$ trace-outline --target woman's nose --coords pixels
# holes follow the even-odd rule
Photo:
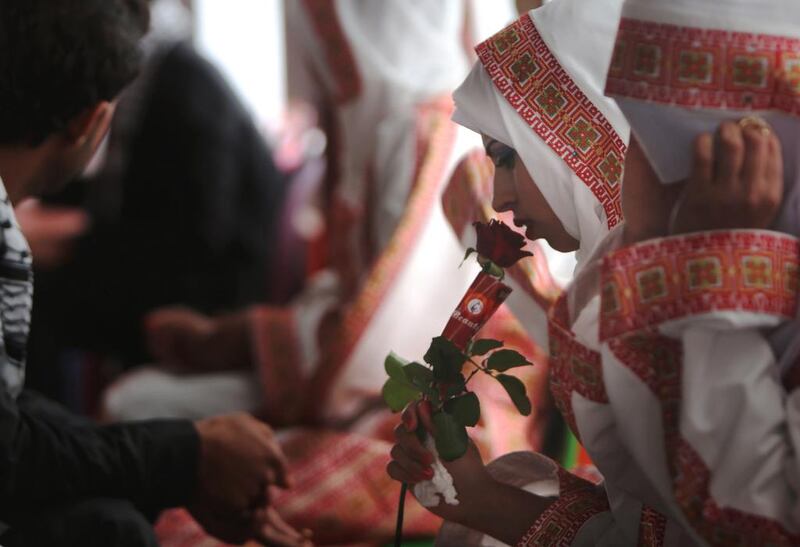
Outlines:
[[[493,186],[493,194],[492,207],[498,212],[503,212],[511,210],[516,200],[516,194],[514,190],[513,175],[508,169],[499,168],[495,170]]]

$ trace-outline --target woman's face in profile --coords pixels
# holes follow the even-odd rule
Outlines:
[[[495,166],[493,208],[499,212],[513,212],[515,224],[519,227],[525,226],[527,239],[545,239],[551,247],[562,252],[576,251],[579,247],[579,242],[568,233],[544,197],[514,149],[490,137],[482,136],[487,155]]]

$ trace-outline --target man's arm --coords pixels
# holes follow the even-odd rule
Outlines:
[[[96,427],[88,425],[84,426],[53,419],[52,415],[21,406],[4,390],[0,390],[0,519],[12,522],[14,514],[51,503],[86,497],[102,496],[128,499],[140,507],[155,510],[188,503],[193,496],[197,480],[200,440],[195,426],[189,421],[168,420]]]

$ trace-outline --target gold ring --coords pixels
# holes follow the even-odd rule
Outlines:
[[[766,135],[771,132],[771,128],[767,122],[762,118],[758,116],[754,116],[750,115],[743,118],[738,121],[739,126],[743,129],[750,127],[754,127],[759,129],[762,135]]]

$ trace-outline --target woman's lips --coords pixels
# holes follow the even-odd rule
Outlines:
[[[519,228],[523,228],[525,230],[525,234],[528,239],[533,240],[538,238],[533,230],[534,224],[533,220],[522,218],[524,219],[518,219],[514,218],[513,224]]]

